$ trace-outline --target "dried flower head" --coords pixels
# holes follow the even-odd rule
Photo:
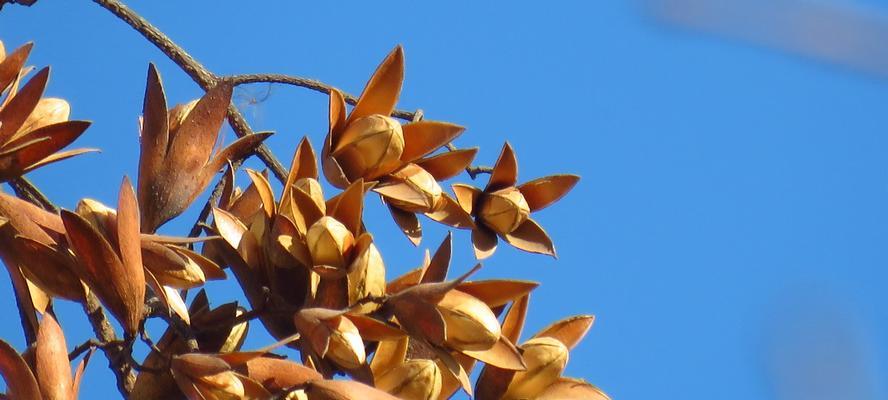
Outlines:
[[[215,308],[211,308],[205,291],[201,290],[194,298],[188,310],[191,328],[194,332],[198,346],[202,351],[210,353],[231,353],[240,350],[248,332],[249,322],[239,322],[235,319],[246,311],[234,302],[221,305]],[[169,361],[173,356],[183,354],[189,351],[186,339],[176,328],[171,326],[163,334],[153,350],[142,363],[146,370],[139,373],[133,388],[132,397],[138,399],[170,398],[181,394],[169,369]]]
[[[374,377],[374,383],[376,387],[400,398],[410,400],[423,400],[438,399],[441,393],[445,373],[437,361],[429,358],[407,358],[410,340],[407,336],[399,339],[380,341],[377,347],[370,366]]]
[[[346,116],[346,106],[343,95],[335,89],[330,93],[329,129],[322,153],[324,174],[329,182],[342,189],[358,179],[379,182],[374,189],[390,207],[393,217],[407,237],[416,245],[421,240],[421,227],[415,214],[419,213],[439,222],[458,228],[471,228],[473,224],[470,217],[458,206],[452,197],[442,191],[438,181],[451,178],[470,164],[478,149],[470,149],[430,156],[436,150],[451,142],[463,132],[464,128],[453,124],[435,121],[419,121],[401,125],[390,117],[400,94],[404,73],[404,57],[402,48],[398,46],[383,61],[370,79],[351,113]]]
[[[102,227],[95,226],[78,214],[64,210],[60,213],[68,243],[77,258],[76,272],[80,277],[121,323],[128,334],[134,335],[143,316],[146,277],[142,262],[138,204],[132,186],[126,177],[121,185],[115,226],[113,232],[103,232]]]
[[[0,374],[5,379],[7,386],[7,395],[13,399],[42,399],[75,400],[78,396],[79,386],[82,376],[90,357],[91,351],[82,359],[72,376],[66,343],[62,329],[51,314],[45,314],[40,324],[34,348],[32,354],[26,354],[24,358],[15,351],[7,342],[0,340]]]
[[[75,260],[65,244],[64,227],[58,214],[50,213],[32,204],[4,193],[0,193],[0,218],[3,222],[0,226],[0,257],[8,270],[17,296],[26,304],[30,304],[37,311],[44,313],[52,296],[75,301],[83,301],[84,291],[79,277],[75,272]]]
[[[150,63],[141,124],[138,192],[140,202],[143,206],[142,227],[144,232],[152,233],[161,225],[184,211],[209,184],[212,178],[230,160],[239,158],[255,149],[270,133],[262,133],[243,137],[220,151],[214,151],[222,124],[227,113],[232,91],[230,84],[220,82],[200,99],[168,110],[161,78],[155,66]]]
[[[525,251],[555,256],[555,247],[548,235],[539,224],[530,217],[531,213],[542,209],[552,204],[568,193],[579,180],[577,175],[554,175],[536,179],[517,186],[517,160],[511,146],[506,142],[491,174],[489,181],[483,190],[464,184],[454,184],[453,189],[459,204],[465,211],[475,216],[475,228],[471,234],[476,257],[483,260],[495,252],[498,236],[515,247]]]
[[[32,47],[31,43],[25,44],[7,56],[0,42],[0,105],[0,181],[10,180],[42,166],[95,150],[89,149],[81,149],[58,152],[78,138],[91,124],[86,121],[69,121],[70,107],[66,101],[58,98],[42,98],[50,73],[49,67],[41,69],[23,86],[19,88],[21,82],[30,69],[23,67]]]
[[[318,373],[304,366],[268,354],[272,349],[288,344],[298,337],[290,336],[258,350],[248,351],[237,351],[221,353],[187,353],[172,357],[170,371],[181,392],[190,400],[219,399],[267,399],[279,394],[291,386],[304,385],[322,378]]]
[[[605,395],[593,386],[585,384],[573,389],[561,385],[567,380],[561,376],[569,357],[569,351],[575,347],[588,331],[594,321],[594,317],[585,315],[567,318],[554,323],[539,332],[519,346],[527,368],[522,371],[509,370],[488,364],[482,371],[475,387],[478,400],[540,398],[542,393],[549,392],[548,398],[581,399],[608,399]],[[528,296],[524,296],[513,304],[503,321],[502,327],[503,335],[516,342],[521,333],[528,306]],[[590,392],[587,386],[593,388],[598,395],[586,398]]]
[[[294,318],[297,329],[307,340],[311,347],[310,351],[319,358],[325,358],[347,370],[353,370],[361,367],[366,362],[366,354],[364,344],[357,326],[342,312],[318,308],[306,308],[297,312]]]
[[[192,288],[203,285],[208,279],[216,280],[225,278],[225,273],[216,263],[182,245],[206,240],[202,239],[174,237],[150,234],[139,234],[140,243],[141,263],[144,268],[145,280],[166,307],[177,314],[186,322],[190,321],[188,310],[178,290]],[[86,221],[111,243],[116,242],[118,235],[118,212],[94,199],[83,199],[77,204],[76,213]]]

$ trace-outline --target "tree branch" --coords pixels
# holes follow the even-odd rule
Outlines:
[[[133,389],[136,377],[130,361],[131,357],[131,346],[126,346],[118,339],[112,326],[105,315],[97,297],[90,291],[86,296],[86,300],[83,304],[86,313],[96,336],[99,340],[99,342],[109,344],[100,347],[109,361],[109,366],[116,376],[118,390],[124,398],[128,398]]]
[[[305,88],[322,93],[329,94],[334,87],[317,80],[287,75],[281,74],[243,74],[239,75],[225,76],[225,80],[235,85],[249,84],[254,83],[274,83],[291,85]],[[391,116],[405,120],[413,120],[417,113],[403,110],[394,110]],[[357,97],[347,93],[342,93],[345,100],[348,104],[355,105],[358,99]]]

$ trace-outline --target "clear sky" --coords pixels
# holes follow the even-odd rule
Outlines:
[[[560,257],[554,260],[501,247],[479,275],[539,280],[543,284],[533,295],[527,333],[570,314],[593,313],[598,321],[572,356],[566,373],[593,381],[617,399],[885,399],[888,368],[888,255],[885,244],[888,237],[888,81],[877,76],[753,44],[713,37],[660,24],[637,2],[604,0],[578,2],[335,2],[131,1],[131,5],[218,73],[277,72],[316,78],[356,94],[384,55],[399,42],[406,50],[407,79],[399,107],[425,110],[426,116],[468,126],[458,146],[481,146],[480,163],[492,164],[506,138],[518,152],[521,181],[553,173],[578,173],[583,180],[565,200],[539,214],[539,220],[554,238]],[[148,61],[158,63],[171,102],[184,102],[200,94],[199,88],[141,37],[88,0],[41,0],[32,8],[8,6],[0,13],[0,37],[9,49],[34,39],[33,66],[53,65],[49,94],[70,100],[75,118],[95,121],[76,145],[104,150],[43,169],[30,176],[56,202],[71,209],[82,196],[113,203],[122,174],[135,175],[138,156],[137,124]],[[260,84],[237,93],[255,129],[277,131],[270,142],[278,157],[288,160],[298,140],[307,134],[318,148],[326,127],[326,95],[277,85],[259,106],[247,105],[246,97],[263,97],[268,88]],[[422,254],[401,237],[380,205],[371,198],[367,219],[392,273],[417,265]],[[104,359],[98,354],[86,374],[83,399],[117,395]],[[1,337],[21,349],[22,340],[7,278],[0,281]],[[87,321],[71,303],[58,306],[71,347],[89,337]],[[462,272],[472,265],[468,235],[457,231],[454,270]],[[241,296],[228,284],[209,285],[218,302]],[[424,247],[437,245],[446,231],[428,222]],[[193,210],[164,231],[185,234],[197,212]],[[269,340],[255,328],[246,346],[256,348]]]

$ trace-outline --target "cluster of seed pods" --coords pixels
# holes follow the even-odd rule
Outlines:
[[[0,192],[0,255],[10,273],[16,293],[40,319],[34,357],[21,356],[0,340],[0,369],[12,398],[75,398],[82,365],[72,380],[65,351],[64,337],[48,306],[53,297],[82,303],[93,294],[119,322],[128,341],[143,333],[147,299],[156,299],[162,312],[185,327],[171,324],[142,363],[130,397],[137,399],[177,398],[200,399],[448,399],[460,390],[481,399],[607,399],[605,394],[586,381],[563,376],[570,351],[592,326],[592,316],[575,316],[556,322],[522,343],[521,333],[535,282],[508,279],[470,280],[481,264],[449,280],[452,240],[449,233],[432,255],[428,253],[422,265],[398,277],[387,276],[384,260],[362,218],[367,197],[380,196],[400,230],[416,246],[422,240],[421,216],[457,229],[470,231],[476,259],[491,257],[500,239],[521,250],[555,256],[554,243],[530,214],[559,200],[579,181],[576,175],[553,175],[518,184],[517,158],[506,142],[484,189],[457,182],[449,194],[440,183],[455,177],[472,164],[478,149],[445,149],[465,128],[447,122],[423,120],[402,123],[392,117],[404,77],[404,54],[398,46],[382,62],[349,113],[342,92],[330,91],[329,128],[318,156],[307,137],[299,142],[279,196],[264,172],[247,169],[250,185],[242,189],[235,184],[236,170],[230,162],[250,154],[269,134],[248,135],[219,150],[215,147],[231,100],[232,86],[223,80],[197,100],[169,108],[158,70],[150,64],[140,124],[141,153],[136,187],[124,178],[115,208],[84,198],[73,211],[50,212]],[[8,56],[0,50],[0,89],[7,93],[0,106],[0,178],[11,179],[32,169],[82,152],[54,153],[82,133],[88,124],[68,119],[68,105],[61,99],[40,99],[48,70],[39,72],[19,91],[29,44]],[[183,213],[223,169],[223,187],[201,237],[176,237],[157,234],[159,227]],[[250,304],[250,311],[234,302],[213,307],[202,289],[187,305],[185,291],[233,275]],[[253,315],[278,342],[255,351],[242,350],[251,320]],[[274,352],[283,347],[299,350],[300,361],[280,357]],[[470,374],[477,364],[484,364],[476,384],[471,383]],[[325,194],[320,176],[340,192]]]

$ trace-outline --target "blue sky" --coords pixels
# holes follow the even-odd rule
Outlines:
[[[666,26],[653,19],[640,2],[598,1],[552,4],[460,1],[437,4],[412,2],[268,2],[134,2],[130,4],[217,73],[277,72],[316,78],[356,94],[384,55],[398,42],[406,48],[407,76],[399,107],[424,110],[428,118],[452,121],[469,127],[456,144],[481,147],[479,163],[491,164],[507,138],[518,153],[521,181],[553,173],[578,173],[583,180],[567,198],[538,215],[560,252],[558,261],[501,247],[478,276],[532,279],[544,283],[533,295],[527,333],[570,314],[593,313],[599,318],[585,340],[572,354],[567,373],[598,384],[616,399],[885,399],[888,393],[884,380],[888,363],[888,298],[885,294],[888,228],[888,112],[888,83],[884,78],[766,47]],[[31,64],[54,66],[48,94],[70,100],[75,118],[95,121],[77,145],[104,150],[35,172],[31,177],[56,202],[71,209],[82,196],[113,203],[122,174],[135,175],[138,153],[136,124],[148,61],[158,63],[171,102],[184,102],[201,94],[198,87],[139,36],[90,1],[40,1],[32,9],[8,5],[0,14],[0,39],[10,48],[35,40]],[[305,90],[274,85],[266,102],[245,109],[255,129],[277,131],[269,142],[279,158],[288,160],[298,140],[307,134],[318,148],[326,126],[326,96]],[[392,274],[416,265],[422,255],[400,236],[383,209],[371,199],[367,218]],[[116,393],[101,356],[88,369],[82,398],[97,398]],[[73,304],[61,304],[62,321],[71,347],[87,338],[89,325]],[[4,296],[0,308],[9,323],[0,325],[0,337],[22,348],[11,296]],[[457,232],[454,270],[462,272],[473,264],[467,233]],[[213,283],[209,290],[221,301],[240,297],[230,284]],[[427,222],[424,247],[436,246],[446,231]],[[165,231],[185,234],[197,211],[193,209]],[[255,328],[247,346],[258,347],[269,340]],[[266,85],[244,89],[238,98],[264,95]],[[7,280],[1,280],[1,293],[11,293]]]

